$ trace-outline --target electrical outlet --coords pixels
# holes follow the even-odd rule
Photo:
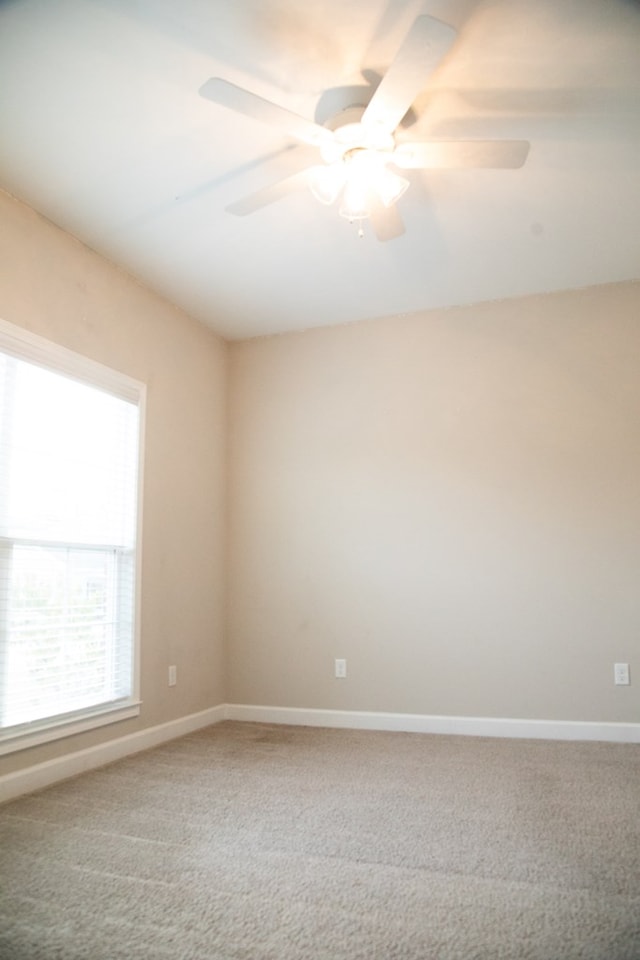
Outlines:
[[[168,686],[175,686],[177,682],[177,669],[176,665],[171,665],[168,669]]]
[[[346,659],[340,659],[336,658],[334,662],[335,668],[335,677],[341,679],[346,678],[347,674],[347,668]]]
[[[630,683],[629,663],[614,663],[614,683],[617,685],[629,685]]]

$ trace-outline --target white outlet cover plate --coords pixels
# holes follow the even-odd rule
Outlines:
[[[630,685],[629,665],[628,663],[614,663],[614,681],[616,685]]]

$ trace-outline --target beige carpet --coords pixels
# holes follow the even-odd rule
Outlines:
[[[0,807],[0,956],[5,960],[339,960],[633,960],[640,959],[640,746],[521,741],[285,727],[227,722]]]

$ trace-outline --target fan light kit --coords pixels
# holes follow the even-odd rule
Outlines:
[[[350,221],[358,221],[371,217],[372,204],[379,203],[388,208],[400,198],[409,186],[409,181],[390,170],[387,164],[391,157],[395,144],[393,136],[383,129],[367,128],[360,120],[365,111],[365,107],[352,107],[338,117],[339,125],[334,130],[334,139],[321,146],[321,156],[326,166],[315,166],[309,172],[309,184],[312,194],[322,203],[331,205],[342,195],[339,213]]]
[[[230,212],[240,215],[251,213],[278,199],[303,183],[309,186],[314,197],[323,204],[332,205],[339,199],[339,214],[358,225],[362,236],[362,221],[369,218],[378,239],[387,240],[398,236],[405,231],[395,205],[410,185],[410,181],[389,167],[394,166],[399,169],[519,168],[525,163],[530,143],[520,140],[430,140],[419,142],[396,142],[395,132],[416,97],[453,43],[456,34],[452,27],[430,16],[424,15],[417,18],[367,106],[354,106],[343,111],[326,126],[322,126],[221,78],[211,78],[200,90],[200,94],[211,101],[276,127],[298,140],[319,149],[322,163],[278,182],[228,207]]]

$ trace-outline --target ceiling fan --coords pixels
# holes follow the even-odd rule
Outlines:
[[[453,27],[428,15],[421,15],[415,20],[393,61],[367,104],[348,107],[323,125],[309,120],[230,82],[220,78],[211,78],[200,89],[200,95],[218,104],[280,129],[299,141],[318,149],[320,162],[230,205],[227,210],[241,216],[251,213],[278,199],[300,185],[307,185],[320,202],[331,205],[340,198],[339,214],[358,225],[362,236],[362,221],[369,218],[378,239],[388,240],[403,234],[404,228],[395,204],[410,184],[398,171],[417,169],[494,168],[519,168],[525,163],[530,143],[522,140],[429,140],[418,142],[396,141],[396,131],[416,97],[453,43],[456,34]]]

